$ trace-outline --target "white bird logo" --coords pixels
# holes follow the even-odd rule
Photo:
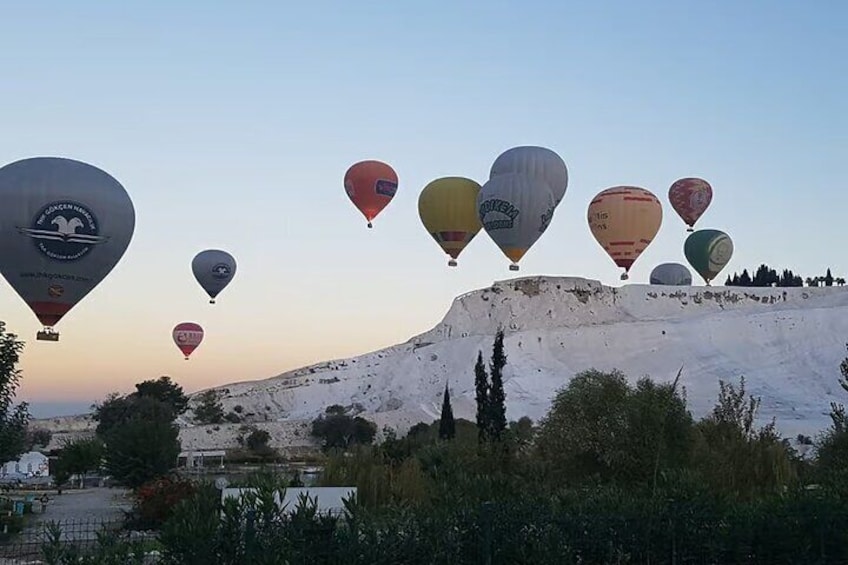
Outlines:
[[[102,236],[76,233],[76,230],[84,225],[83,221],[77,217],[72,217],[69,219],[60,215],[54,218],[50,223],[56,226],[56,230],[40,229],[17,227],[18,231],[35,239],[61,241],[61,242],[91,245],[104,242],[109,236]]]

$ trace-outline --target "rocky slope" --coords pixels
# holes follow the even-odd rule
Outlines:
[[[615,288],[582,278],[529,277],[503,281],[457,298],[440,324],[402,344],[353,358],[331,361],[285,373],[269,379],[220,386],[226,411],[239,408],[249,421],[274,423],[277,444],[310,443],[307,437],[293,435],[332,404],[346,405],[378,423],[403,431],[417,422],[438,418],[444,382],[450,382],[455,416],[474,420],[473,366],[479,349],[488,358],[497,327],[505,328],[507,417],[513,420],[526,415],[536,420],[544,415],[556,390],[577,372],[593,367],[600,369],[621,368],[633,381],[647,374],[658,380],[673,379],[681,365],[690,409],[697,418],[709,411],[717,398],[719,379],[735,381],[744,374],[748,391],[762,398],[760,420],[776,419],[781,432],[790,438],[799,433],[813,435],[828,425],[829,401],[848,402],[837,381],[848,335],[848,288],[778,288],[626,286]],[[234,442],[231,432],[192,429],[188,412],[182,435],[198,448],[223,448]]]

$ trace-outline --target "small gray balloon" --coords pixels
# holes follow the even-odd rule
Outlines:
[[[210,303],[214,304],[217,296],[232,280],[236,272],[236,261],[232,255],[224,251],[216,249],[207,249],[197,254],[192,261],[191,267],[197,281],[210,297]]]
[[[556,205],[561,202],[566,192],[568,184],[568,171],[565,162],[557,153],[550,149],[538,146],[518,146],[509,149],[500,154],[493,163],[490,170],[490,178],[503,174],[514,173],[522,173],[547,182],[554,196]]]
[[[57,335],[51,328],[104,279],[124,255],[134,233],[135,213],[132,201],[124,188],[116,179],[97,167],[71,159],[52,157],[37,157],[17,161],[0,168],[0,271],[12,287],[29,306],[47,330],[39,333],[39,339],[49,339],[41,333]]]
[[[650,274],[650,284],[655,285],[682,286],[692,286],[692,275],[688,268],[679,263],[663,263],[655,267]]]

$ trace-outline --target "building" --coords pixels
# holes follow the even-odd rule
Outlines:
[[[6,477],[19,478],[49,477],[49,460],[47,456],[42,453],[35,451],[31,451],[20,456],[17,461],[11,461],[4,463],[0,469],[0,478]]]

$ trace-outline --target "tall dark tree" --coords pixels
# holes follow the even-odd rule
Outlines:
[[[475,368],[475,379],[476,401],[477,408],[476,413],[476,422],[478,430],[478,438],[481,442],[488,438],[489,423],[489,388],[488,377],[482,356],[482,352],[478,350],[478,356]]]
[[[181,386],[171,381],[170,376],[162,376],[158,379],[144,381],[135,385],[137,391],[135,394],[139,396],[149,396],[169,404],[173,407],[175,415],[178,415],[185,411],[188,404],[188,397],[185,395]]]
[[[28,405],[24,401],[14,407],[13,403],[20,380],[19,356],[23,349],[23,342],[17,340],[17,335],[5,332],[5,323],[0,321],[0,463],[15,459],[26,450],[27,436],[27,429],[29,421]]]
[[[220,401],[220,393],[215,389],[209,389],[198,395],[199,403],[194,410],[194,418],[197,423],[204,424],[221,424],[224,420],[224,412],[223,407]]]
[[[828,268],[826,274],[824,278],[824,282],[825,286],[832,286],[834,281],[834,277],[832,275],[830,268]]]
[[[439,425],[439,438],[443,440],[453,439],[455,436],[455,421],[452,408],[448,386],[446,382],[443,398],[442,410]]]
[[[489,413],[488,423],[490,438],[499,441],[507,427],[505,401],[505,394],[503,386],[503,369],[507,361],[503,345],[504,333],[501,328],[496,334],[490,366],[491,378],[488,407]]]

